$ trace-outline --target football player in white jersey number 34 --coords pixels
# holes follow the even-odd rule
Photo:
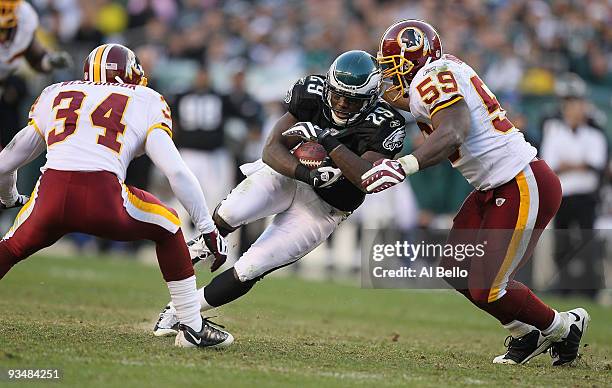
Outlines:
[[[362,185],[369,193],[384,190],[404,180],[407,176],[448,158],[451,162],[475,188],[465,201],[455,219],[449,238],[450,243],[465,243],[467,238],[488,242],[485,257],[471,260],[443,260],[441,264],[447,268],[456,267],[468,270],[468,278],[450,278],[444,279],[478,307],[498,319],[511,334],[506,354],[496,357],[494,363],[521,364],[550,348],[554,366],[565,364],[576,359],[580,341],[590,319],[586,311],[580,308],[560,313],[547,306],[527,287],[513,278],[517,270],[531,256],[542,231],[557,211],[561,200],[560,181],[545,162],[536,158],[536,151],[506,117],[496,98],[470,66],[451,55],[443,54],[439,36],[432,26],[419,20],[406,20],[391,25],[381,38],[378,60],[384,70],[384,77],[394,83],[386,91],[385,98],[395,106],[412,112],[426,138],[425,142],[411,154],[397,160],[381,159],[362,178]]]
[[[197,180],[185,165],[171,139],[172,125],[169,108],[161,95],[147,87],[144,72],[133,51],[121,45],[109,44],[94,48],[84,63],[84,80],[65,82],[49,86],[40,95],[30,111],[29,123],[0,154],[0,208],[23,206],[12,227],[0,242],[0,280],[16,264],[39,250],[53,244],[66,233],[79,232],[115,240],[128,241],[146,239],[154,241],[160,268],[181,321],[175,344],[184,347],[225,347],[233,343],[233,337],[201,317],[193,267],[176,212],[145,191],[124,184],[126,169],[133,158],[145,152],[167,177],[176,196],[189,213],[208,247],[219,260],[225,260],[227,248],[207,209],[204,196]],[[15,186],[16,170],[46,151],[47,162],[30,198],[23,205],[25,196],[18,194]]]

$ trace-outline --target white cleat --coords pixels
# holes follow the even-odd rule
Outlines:
[[[154,335],[158,337],[174,336],[178,334],[179,330],[179,321],[174,307],[168,304],[162,311],[159,315],[159,319],[155,325],[153,331]]]

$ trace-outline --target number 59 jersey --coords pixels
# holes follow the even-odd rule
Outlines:
[[[97,83],[86,81],[71,81],[51,85],[44,90],[31,108],[29,116],[30,124],[35,127],[47,144],[47,162],[43,168],[67,171],[108,171],[114,173],[120,180],[124,181],[127,168],[132,159],[143,154],[147,136],[153,129],[160,128],[172,136],[172,124],[170,110],[166,102],[160,94],[147,87],[127,84]]]
[[[433,132],[432,117],[439,111],[463,99],[469,108],[471,119],[471,127],[461,147],[449,157],[452,164],[477,190],[487,190],[498,187],[514,178],[537,155],[537,150],[526,141],[523,135],[509,120],[495,97],[472,68],[452,55],[444,54],[441,59],[431,62],[418,71],[410,86],[410,108],[422,132],[427,136]]]

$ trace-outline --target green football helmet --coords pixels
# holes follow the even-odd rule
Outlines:
[[[365,51],[353,50],[344,53],[335,59],[326,75],[323,97],[324,102],[329,109],[329,120],[341,126],[348,126],[361,120],[375,105],[382,92],[382,70],[374,57]]]

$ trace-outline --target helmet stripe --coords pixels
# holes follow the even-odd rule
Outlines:
[[[106,75],[106,66],[108,54],[115,45],[113,44],[108,44],[106,48],[104,49],[100,65],[101,65],[101,82],[107,82]]]
[[[101,58],[104,51],[108,45],[104,45],[100,47],[99,47],[96,52],[94,58],[94,66],[93,77],[94,77],[93,81],[96,82],[101,82]]]

